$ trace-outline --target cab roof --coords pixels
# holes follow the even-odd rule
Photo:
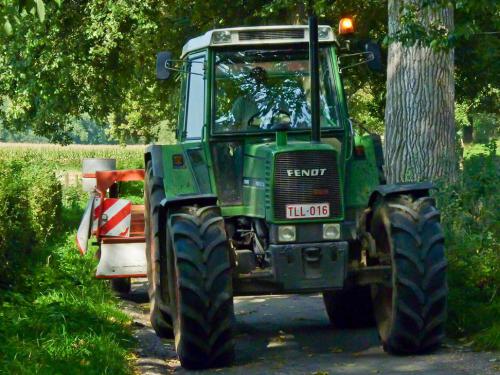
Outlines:
[[[280,25],[276,26],[267,26],[241,27],[217,29],[211,30],[202,35],[189,40],[183,47],[181,58],[194,51],[211,46],[228,46],[261,45],[284,44],[307,42],[309,41],[309,27],[306,25]],[[318,28],[318,37],[320,43],[329,42],[338,42],[331,27],[326,25],[320,25]]]

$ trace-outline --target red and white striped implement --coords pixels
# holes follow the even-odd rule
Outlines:
[[[100,198],[96,198],[94,203],[93,220],[93,231],[96,231],[99,220],[99,216],[101,216],[101,220],[99,230],[99,235],[102,236],[125,237],[129,237],[130,233],[131,217],[131,202],[125,199],[109,198],[104,199],[103,205]]]

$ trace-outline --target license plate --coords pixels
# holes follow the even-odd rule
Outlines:
[[[314,218],[322,218],[330,216],[330,210],[329,203],[316,203],[312,204],[296,204],[286,205],[286,218],[289,219]]]

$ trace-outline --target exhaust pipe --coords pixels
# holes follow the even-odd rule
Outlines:
[[[311,84],[311,139],[312,143],[320,143],[320,106],[319,83],[319,52],[317,16],[309,16],[309,64]]]

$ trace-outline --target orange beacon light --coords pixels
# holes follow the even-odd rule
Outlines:
[[[339,23],[339,34],[342,35],[346,35],[354,33],[354,24],[352,18],[346,17],[345,17],[341,19]]]

